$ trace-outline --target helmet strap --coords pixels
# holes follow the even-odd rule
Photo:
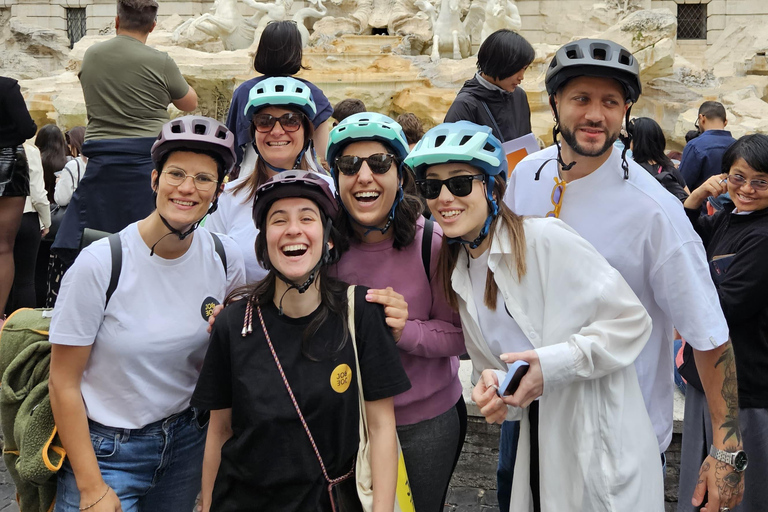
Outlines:
[[[563,172],[564,171],[568,171],[576,164],[576,160],[566,165],[562,158],[561,145],[558,141],[558,135],[560,132],[560,122],[555,100],[554,95],[550,95],[549,102],[554,114],[555,123],[552,131],[553,141],[557,149],[557,160]]]
[[[631,145],[632,137],[628,130],[626,130],[627,135],[619,134],[619,139],[621,140],[624,147],[622,153],[622,168],[624,172],[624,179],[627,180],[629,172],[628,163],[626,157],[628,151]],[[630,115],[631,109],[633,104],[630,103],[630,105],[627,110],[625,118],[625,126],[628,128],[630,120]]]
[[[336,182],[337,192],[337,199],[341,206],[345,211],[351,221],[366,230],[363,234],[364,237],[369,235],[372,232],[377,231],[384,235],[389,230],[393,223],[397,206],[404,199],[404,191],[402,187],[402,168],[403,164],[402,162],[398,168],[398,174],[400,178],[400,183],[397,194],[390,211],[385,225],[382,227],[366,225],[358,222],[345,206],[338,193],[338,182]]]
[[[169,222],[158,211],[158,215],[163,223],[170,232],[164,235],[151,246],[150,256],[153,256],[155,252],[155,247],[166,237],[170,235],[175,235],[182,241],[194,232],[199,226],[202,221],[209,215],[216,211],[218,206],[218,193],[208,210],[204,216],[193,224],[189,229],[183,232],[171,226]]]
[[[490,226],[492,222],[498,214],[499,210],[498,204],[492,195],[495,179],[493,176],[487,176],[486,193],[486,199],[488,202],[490,212],[478,236],[473,241],[468,241],[460,237],[456,238],[447,238],[448,244],[458,243],[464,245],[468,245],[470,249],[474,249],[480,246],[489,233]]]

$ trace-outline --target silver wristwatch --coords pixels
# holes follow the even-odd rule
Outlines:
[[[746,468],[748,464],[748,459],[747,455],[742,449],[735,452],[730,452],[718,449],[713,445],[711,445],[709,455],[717,460],[732,466],[737,472],[743,472]]]

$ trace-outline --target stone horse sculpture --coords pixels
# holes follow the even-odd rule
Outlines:
[[[451,56],[455,61],[471,56],[471,42],[470,35],[480,29],[485,19],[485,13],[484,2],[472,2],[466,17],[462,22],[461,17],[460,0],[439,0],[439,13],[433,24],[433,44],[431,56],[432,61],[439,61],[441,56]]]
[[[210,12],[205,13],[198,17],[187,20],[174,30],[172,40],[176,43],[183,39],[193,40],[193,32],[197,30],[209,36],[221,38],[226,50],[234,50],[248,48],[253,41],[254,33],[254,24],[240,14],[237,5],[237,0],[216,0]]]
[[[481,41],[484,41],[489,35],[498,30],[503,29],[508,29],[516,31],[520,30],[522,26],[521,18],[516,4],[510,0],[488,0],[485,9],[485,20],[481,32]]]

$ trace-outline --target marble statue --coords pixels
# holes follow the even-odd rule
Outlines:
[[[517,32],[521,29],[522,25],[521,19],[518,8],[512,0],[488,0],[485,7],[485,20],[481,32],[481,42],[494,32],[501,29],[509,29]]]
[[[194,41],[194,32],[198,31],[212,37],[221,39],[226,50],[234,50],[248,48],[254,40],[254,25],[252,21],[245,18],[240,14],[237,5],[237,0],[216,0],[209,13],[205,13],[198,17],[187,20],[173,31],[172,39],[176,44],[183,40]]]
[[[435,62],[442,57],[448,57],[457,60],[469,57],[471,53],[471,45],[470,34],[474,33],[480,29],[485,19],[485,2],[473,1],[464,20],[461,20],[460,0],[439,0],[439,12],[433,24],[433,44],[431,56],[431,60]]]

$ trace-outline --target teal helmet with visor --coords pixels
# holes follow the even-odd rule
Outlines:
[[[489,205],[490,212],[478,237],[471,242],[460,238],[448,239],[450,243],[462,243],[474,248],[478,247],[487,236],[492,220],[498,215],[499,209],[498,201],[493,195],[495,180],[499,179],[505,182],[507,178],[508,164],[500,141],[493,135],[490,127],[478,125],[469,121],[460,121],[453,123],[443,123],[433,128],[426,133],[406,158],[405,163],[414,171],[419,189],[425,181],[427,169],[431,166],[449,163],[460,163],[467,164],[477,169],[482,173],[486,191],[486,199]]]

